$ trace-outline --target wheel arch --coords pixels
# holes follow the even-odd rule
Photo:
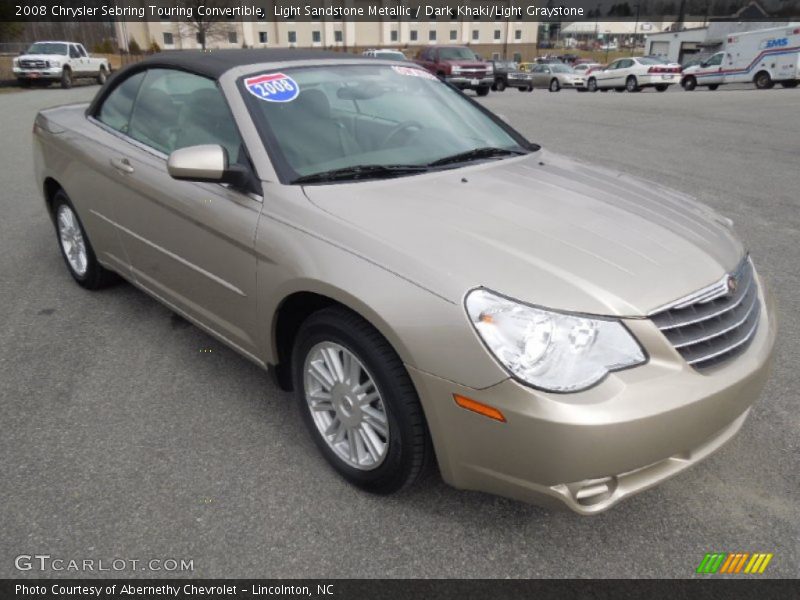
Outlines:
[[[307,281],[304,285],[284,294],[275,307],[269,332],[269,357],[267,362],[279,386],[286,391],[292,390],[291,373],[291,353],[298,332],[302,324],[311,314],[330,307],[341,307],[361,317],[381,334],[404,363],[408,362],[409,352],[393,329],[379,314],[363,301],[343,290],[318,281],[314,282]]]
[[[53,206],[54,198],[59,191],[64,191],[63,186],[54,178],[48,175],[43,182],[43,192],[46,208],[51,220],[54,219]]]

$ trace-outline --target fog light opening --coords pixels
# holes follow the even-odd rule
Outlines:
[[[607,477],[599,479],[589,480],[578,485],[581,485],[574,493],[575,500],[580,504],[584,506],[591,506],[608,500],[613,494],[616,488],[616,477]]]

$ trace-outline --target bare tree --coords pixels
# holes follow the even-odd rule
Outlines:
[[[203,50],[205,50],[209,41],[227,38],[230,33],[235,30],[229,18],[200,14],[198,9],[203,6],[206,12],[221,8],[231,7],[235,4],[229,0],[180,0],[179,7],[191,10],[191,16],[182,20],[180,25],[182,37],[196,37]]]

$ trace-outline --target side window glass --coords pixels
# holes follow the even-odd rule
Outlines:
[[[708,63],[709,66],[716,66],[721,65],[723,56],[721,55],[723,54],[718,54],[714,56],[713,56],[709,62]]]
[[[80,58],[80,54],[77,49],[74,45],[69,45],[69,50],[70,58]]]
[[[128,78],[114,89],[105,100],[96,116],[99,121],[114,129],[123,133],[128,133],[129,126],[135,98],[145,75],[143,71]]]
[[[614,70],[618,68],[620,62],[616,61],[607,66],[607,70]]]
[[[88,57],[88,55],[85,49],[82,45],[78,45],[77,48],[79,52],[82,57]]]
[[[222,94],[213,80],[181,71],[166,69],[151,69],[146,76],[134,106],[129,133],[133,138],[165,154],[184,147],[207,144],[221,145],[226,149],[231,163],[239,162],[242,145],[232,114]]]

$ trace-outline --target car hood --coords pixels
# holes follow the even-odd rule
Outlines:
[[[64,55],[44,54],[25,54],[17,57],[18,59],[23,60],[36,60],[63,61],[67,59]]]
[[[523,157],[493,161],[458,169],[382,181],[305,187],[306,196],[318,207],[334,217],[324,234],[338,244],[449,300],[459,303],[467,290],[481,285],[513,298],[543,306],[587,313],[636,317],[715,282],[735,267],[745,251],[730,229],[730,221],[680,193],[612,171],[580,163],[542,150]]]

